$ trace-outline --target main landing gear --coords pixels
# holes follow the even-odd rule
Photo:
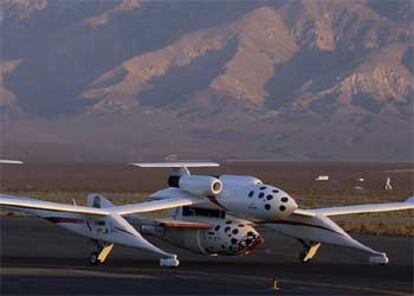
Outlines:
[[[104,262],[111,251],[114,245],[113,243],[101,242],[95,242],[97,247],[97,251],[91,253],[89,259],[90,264],[92,265],[96,265],[100,264]]]
[[[165,258],[161,258],[160,261],[160,266],[165,267],[178,267],[179,265],[179,260],[178,260],[176,255],[173,255],[175,256]]]
[[[384,265],[388,264],[389,260],[386,254],[385,253],[381,253],[381,254],[374,256],[369,257],[369,263],[372,264],[380,265]]]
[[[312,242],[301,240],[299,238],[299,240],[302,244],[304,246],[304,250],[299,254],[299,259],[301,263],[307,263],[311,261],[314,256],[315,256],[321,245],[321,243],[316,242]]]

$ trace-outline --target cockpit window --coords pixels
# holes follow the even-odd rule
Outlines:
[[[254,193],[253,189],[252,191],[250,191],[248,196],[251,197],[253,197]]]
[[[279,190],[275,189],[271,191],[274,193],[279,193]]]
[[[282,197],[281,200],[283,202],[288,202],[288,198],[286,197]]]
[[[258,196],[258,198],[263,198],[264,197],[264,193],[262,191]]]
[[[266,186],[262,186],[261,188],[260,186],[260,190],[265,190],[266,188]]]
[[[273,196],[271,195],[267,195],[266,198],[268,200],[272,200],[273,198]]]

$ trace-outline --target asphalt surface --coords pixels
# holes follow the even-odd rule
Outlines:
[[[360,235],[355,235],[356,238],[374,248],[386,252],[391,263],[385,266],[368,265],[368,255],[356,251],[323,245],[313,262],[304,265],[299,263],[297,258],[302,246],[294,240],[266,232],[262,232],[266,241],[254,254],[242,257],[210,257],[195,255],[164,244],[159,245],[178,254],[181,264],[177,269],[160,268],[156,257],[131,248],[116,246],[103,266],[90,266],[88,262],[89,253],[95,249],[87,239],[72,234],[52,224],[35,218],[1,216],[1,295],[19,294],[60,295],[96,295],[179,294],[232,294],[271,295],[275,294],[316,295],[413,295],[413,238]],[[276,277],[279,290],[271,288]]]

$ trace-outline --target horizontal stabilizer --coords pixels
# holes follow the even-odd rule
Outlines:
[[[189,161],[188,162],[184,161],[180,162],[157,162],[137,163],[130,163],[130,165],[145,168],[180,168],[185,167],[189,168],[192,167],[217,167],[221,165],[219,164],[214,162],[204,161],[193,162]]]

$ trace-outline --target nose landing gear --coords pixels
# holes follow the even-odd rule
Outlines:
[[[321,245],[321,243],[315,242],[311,242],[302,240],[298,240],[301,242],[305,249],[299,254],[299,259],[301,263],[307,263],[311,261],[314,256],[315,256]]]
[[[111,251],[114,245],[113,243],[101,242],[96,242],[96,245],[98,250],[90,254],[89,261],[91,265],[96,265],[101,264],[104,262]]]

